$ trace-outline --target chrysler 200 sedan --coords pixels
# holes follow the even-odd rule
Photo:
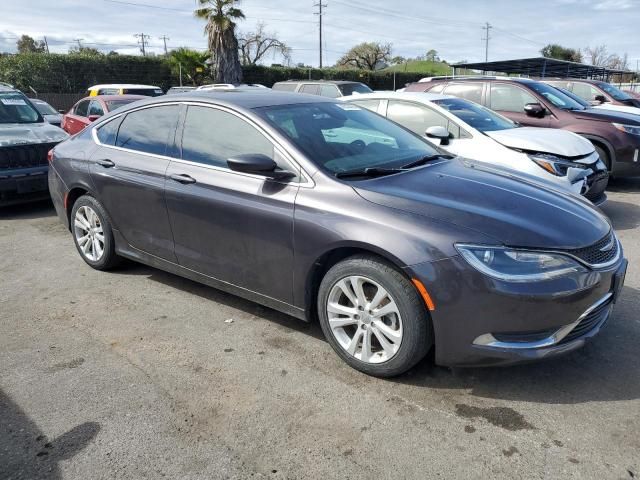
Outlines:
[[[496,365],[543,358],[574,350],[598,333],[609,317],[622,286],[627,263],[608,219],[586,201],[487,170],[481,163],[449,156],[413,132],[361,107],[315,96],[276,92],[232,91],[177,95],[136,103],[110,114],[52,151],[49,187],[59,216],[70,230],[80,256],[93,268],[104,270],[114,267],[122,256],[228,291],[308,321],[317,317],[330,345],[349,365],[370,375],[391,376],[404,372],[434,348],[438,365]]]

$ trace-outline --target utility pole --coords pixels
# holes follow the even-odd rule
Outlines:
[[[322,0],[318,0],[318,2],[313,5],[318,8],[318,12],[313,14],[318,15],[319,19],[319,68],[323,68],[322,53],[323,48],[322,45],[322,25],[323,7],[327,7],[327,4],[322,4]]]
[[[73,40],[78,43],[78,49],[81,50],[82,50],[82,46],[81,42],[83,41],[83,38],[78,38]]]
[[[485,37],[482,39],[485,40],[485,63],[488,62],[488,54],[490,35],[490,29],[493,28],[488,21],[485,26],[481,28],[486,31]]]
[[[146,56],[146,45],[150,36],[143,33],[139,33],[141,34],[134,34],[134,38],[135,36],[138,40],[138,42],[140,45],[140,49],[142,53],[143,56]]]
[[[44,41],[47,55],[49,52],[50,54],[48,43],[47,38],[48,37],[44,36]]]
[[[168,53],[167,46],[167,41],[171,39],[165,35],[162,36],[158,38],[162,40],[163,40],[164,44],[164,49],[165,57]]]

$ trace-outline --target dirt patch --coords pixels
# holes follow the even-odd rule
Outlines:
[[[512,408],[506,407],[490,407],[486,408],[471,406],[463,404],[456,404],[456,414],[461,417],[469,419],[478,418],[483,418],[493,425],[497,426],[510,431],[527,430],[532,430],[536,428],[533,425],[525,420],[524,416]]]

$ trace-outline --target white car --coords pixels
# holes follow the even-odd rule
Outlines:
[[[545,128],[523,127],[489,109],[470,101],[447,95],[411,92],[391,92],[366,94],[344,97],[341,100],[369,109],[394,121],[414,132],[440,144],[441,148],[456,155],[488,163],[529,180],[586,197],[598,206],[606,200],[605,190],[608,180],[606,167],[589,141],[578,135],[564,130]]]
[[[262,89],[270,89],[262,84],[238,84],[220,83],[217,84],[212,84],[202,85],[196,88],[196,91],[224,90],[245,89],[255,89],[253,88]]]

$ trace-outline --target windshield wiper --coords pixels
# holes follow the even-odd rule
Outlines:
[[[368,168],[360,169],[338,172],[334,174],[336,178],[364,177],[374,177],[387,175],[397,173],[403,172],[405,170],[401,168],[388,168],[370,167]]]
[[[423,157],[415,161],[405,165],[400,168],[404,169],[408,169],[417,167],[421,166],[431,161],[438,159],[451,159],[455,157],[451,155],[441,154],[434,154],[436,155],[431,155]]]

